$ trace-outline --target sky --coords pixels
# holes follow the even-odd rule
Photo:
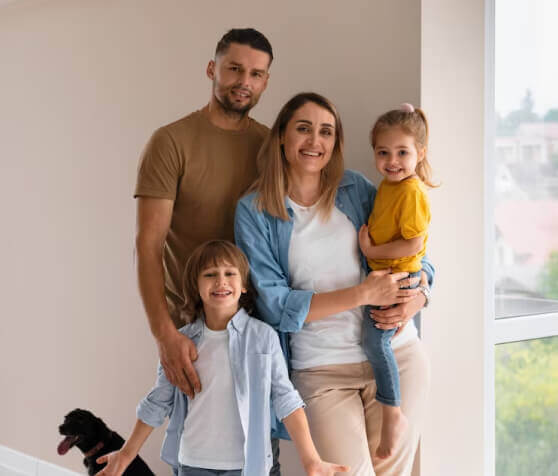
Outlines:
[[[543,114],[549,109],[558,107],[558,0],[495,0],[496,25],[495,32],[495,103],[497,112],[504,114],[518,108],[527,88],[533,92],[535,113]]]

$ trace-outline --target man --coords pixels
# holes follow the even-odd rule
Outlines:
[[[191,398],[201,391],[200,380],[191,362],[197,358],[196,348],[191,340],[177,331],[177,327],[184,324],[180,316],[184,301],[182,286],[182,278],[185,262],[195,247],[210,239],[233,239],[234,209],[237,201],[256,177],[256,157],[261,144],[268,132],[268,128],[249,117],[249,112],[257,103],[267,84],[273,55],[271,45],[261,33],[253,29],[232,29],[224,35],[217,45],[214,59],[209,62],[206,73],[212,81],[212,91],[209,103],[204,108],[159,129],[152,136],[141,157],[135,194],[137,198],[137,228],[136,245],[139,289],[152,332],[156,340],[161,363],[169,380]]]

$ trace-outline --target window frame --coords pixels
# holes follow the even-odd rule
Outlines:
[[[496,172],[496,149],[495,144],[496,130],[495,91],[496,0],[485,0],[485,114],[484,118],[485,136],[484,184],[485,202],[484,232],[485,244],[484,256],[485,272],[485,372],[485,440],[486,444],[485,459],[485,476],[495,476],[496,466],[496,433],[495,354],[496,345],[542,338],[558,336],[558,312],[543,313],[501,318],[496,319],[495,298],[495,282],[494,261],[496,252],[495,221],[495,188],[494,179]]]

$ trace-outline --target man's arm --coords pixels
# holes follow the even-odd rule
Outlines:
[[[163,248],[171,221],[174,201],[166,199],[139,197],[137,201],[137,222],[136,247],[138,282],[140,293],[152,333],[156,340],[161,363],[170,382],[192,398],[195,392],[201,391],[200,382],[192,363],[197,357],[197,351],[194,343],[175,328],[168,311],[164,290]]]

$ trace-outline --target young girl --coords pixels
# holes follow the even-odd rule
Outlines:
[[[425,184],[434,188],[431,178],[431,169],[426,156],[428,137],[428,125],[423,111],[408,104],[404,104],[397,110],[392,110],[379,117],[370,134],[377,169],[384,177],[378,189],[368,226],[363,225],[359,233],[359,241],[362,252],[367,257],[370,268],[374,270],[389,269],[393,272],[409,271],[409,278],[418,278],[421,274],[421,259],[425,254],[430,213]],[[375,455],[379,458],[388,457],[408,425],[400,407],[399,373],[390,342],[392,338],[402,323],[398,323],[396,329],[382,330],[368,315],[369,307],[365,314],[363,334],[363,348],[373,367],[377,386],[376,398],[382,405],[383,414],[381,439]],[[420,286],[428,305],[429,287]]]
[[[195,366],[202,382],[202,391],[192,400],[169,383],[160,364],[155,387],[139,404],[137,410],[138,419],[130,437],[119,451],[102,456],[97,461],[108,465],[96,475],[120,476],[137,454],[154,427],[162,424],[166,416],[171,416],[161,454],[163,460],[172,465],[176,474],[183,476],[223,475],[230,476],[257,476],[269,474],[272,464],[270,436],[270,401],[276,414],[285,424],[295,444],[307,475],[322,476],[349,471],[347,467],[321,461],[312,441],[300,396],[291,384],[277,334],[269,325],[250,317],[249,267],[246,257],[235,245],[226,241],[211,241],[200,246],[193,252],[186,265],[183,282],[186,301],[186,313],[193,321],[179,330],[196,342],[198,356]]]

